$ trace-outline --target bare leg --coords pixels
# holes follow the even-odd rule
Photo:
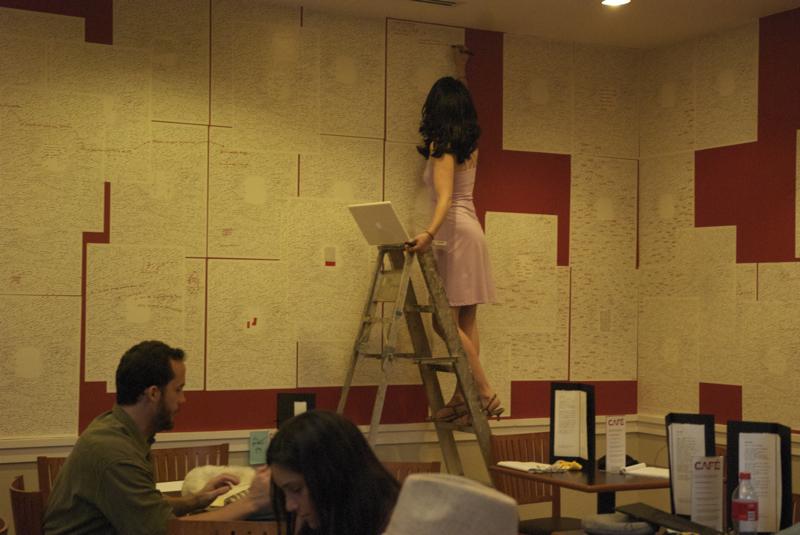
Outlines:
[[[458,307],[451,307],[453,318],[457,326],[461,342],[469,362],[473,377],[480,399],[481,405],[493,411],[500,409],[500,403],[490,385],[484,369],[479,358],[480,343],[476,318],[477,304]],[[460,391],[456,390],[445,408],[438,412],[434,417],[441,418],[447,418],[458,415],[461,410],[456,410],[458,406],[464,403]],[[434,330],[443,338],[443,332],[438,322],[434,321]]]
[[[477,305],[469,305],[460,307],[451,307],[455,319],[459,329],[459,334],[472,371],[475,384],[479,394],[484,402],[489,400],[494,394],[479,358],[479,338],[476,317]]]

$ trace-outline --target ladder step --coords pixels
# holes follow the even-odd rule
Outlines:
[[[435,363],[420,364],[432,370],[439,372],[451,373],[455,373],[455,369],[453,364],[451,364],[441,363],[443,364]]]
[[[394,353],[391,358],[412,360],[417,359],[417,355],[414,353]],[[381,359],[385,356],[381,353],[370,353],[359,351],[359,353],[362,357],[367,358]]]
[[[431,313],[435,312],[434,311],[434,307],[431,305],[418,305],[414,306],[407,306],[405,309],[406,312]]]
[[[455,373],[455,365],[457,358],[453,357],[434,357],[432,358],[416,359],[416,363],[422,367],[441,372]]]

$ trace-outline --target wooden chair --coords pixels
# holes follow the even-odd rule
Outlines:
[[[521,472],[519,477],[490,469],[491,478],[496,489],[514,498],[520,505],[535,503],[551,502],[551,517],[525,520],[520,520],[519,533],[541,535],[561,531],[582,530],[581,520],[577,518],[561,517],[560,502],[560,490],[550,485],[524,478]],[[493,461],[531,461],[549,463],[549,432],[500,435],[491,435],[491,443]]]
[[[224,443],[216,445],[196,447],[155,449],[151,450],[151,458],[154,470],[154,475],[156,482],[173,481],[183,480],[188,472],[194,467],[208,465],[227,465],[229,457],[229,443]]]
[[[792,524],[797,524],[800,520],[800,494],[792,494]]]
[[[26,491],[24,485],[24,480],[22,474],[13,480],[10,487],[10,497],[12,512],[14,520],[15,532],[20,535],[43,535],[43,530],[44,503],[41,491]]]
[[[0,535],[7,535],[8,529],[8,527],[4,520],[0,517]]]
[[[67,459],[64,457],[54,457],[38,456],[37,462],[39,489],[42,494],[44,504],[47,504],[48,499],[54,483],[59,472]]]
[[[439,473],[441,470],[441,463],[437,461],[431,462],[398,462],[383,462],[383,464],[392,475],[402,484],[408,475],[419,473]]]
[[[173,519],[168,522],[168,535],[279,535],[278,526],[277,522],[271,521],[199,521]]]

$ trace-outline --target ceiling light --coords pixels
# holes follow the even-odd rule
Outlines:
[[[602,4],[606,6],[610,6],[614,7],[624,5],[630,3],[630,0],[602,0]]]

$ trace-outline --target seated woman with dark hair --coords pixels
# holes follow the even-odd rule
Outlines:
[[[399,484],[376,457],[358,428],[340,415],[325,411],[308,411],[285,422],[270,443],[267,453],[267,462],[271,470],[271,484],[273,509],[281,525],[287,527],[286,534],[380,535],[387,525],[399,493]]]

